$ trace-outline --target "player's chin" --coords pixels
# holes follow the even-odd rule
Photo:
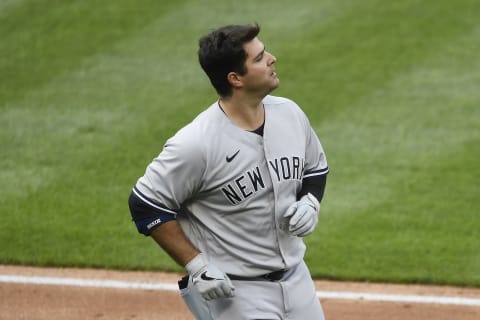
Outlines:
[[[270,93],[275,90],[275,89],[279,87],[279,82],[276,83],[269,86],[267,91],[269,92],[267,93]]]
[[[270,77],[269,81],[273,84],[278,86],[278,85],[280,82],[280,80],[275,72],[271,74]]]
[[[272,82],[272,90],[277,88],[278,86],[279,88],[280,82],[280,81],[278,77],[276,77]]]

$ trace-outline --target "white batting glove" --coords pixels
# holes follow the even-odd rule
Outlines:
[[[320,204],[316,197],[309,193],[303,196],[300,200],[294,203],[289,207],[283,217],[289,219],[288,229],[289,233],[296,236],[303,237],[311,234],[316,227],[318,223],[318,215],[320,207]]]
[[[216,267],[216,266],[208,262],[202,253],[200,253],[191,260],[185,267],[191,276],[193,283],[204,299],[208,301],[212,299],[234,297],[234,287],[227,275]]]

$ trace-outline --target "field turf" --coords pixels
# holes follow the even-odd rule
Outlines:
[[[262,26],[260,38],[277,58],[277,69],[282,85],[274,94],[293,98],[307,113],[326,150],[331,170],[317,231],[306,239],[308,246],[306,259],[315,277],[327,279],[448,284],[480,286],[480,60],[480,2],[475,0],[335,1],[184,1],[2,0],[0,10],[0,263],[48,266],[71,266],[128,269],[152,269],[181,270],[149,239],[138,234],[130,218],[126,201],[131,189],[151,159],[159,153],[166,139],[217,98],[196,60],[198,37],[222,24],[257,22]]]

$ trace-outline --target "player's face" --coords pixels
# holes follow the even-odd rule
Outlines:
[[[244,89],[262,95],[266,95],[279,86],[280,81],[275,71],[275,65],[276,59],[273,55],[266,51],[263,43],[256,37],[251,41],[244,45],[244,49],[247,54],[247,58],[245,64],[247,71],[245,75],[241,76]]]

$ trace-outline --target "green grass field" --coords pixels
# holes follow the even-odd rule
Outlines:
[[[429,283],[480,286],[480,70],[480,4],[477,0],[333,1],[184,1],[0,0],[0,263],[51,266],[181,270],[149,239],[138,234],[130,219],[126,200],[133,185],[168,137],[217,98],[198,65],[196,54],[198,38],[212,28],[229,23],[259,22],[263,28],[260,36],[269,51],[276,55],[281,87],[273,94],[287,96],[299,103],[308,115],[325,148],[331,170],[318,229],[308,240],[307,260],[315,277],[329,279]]]

